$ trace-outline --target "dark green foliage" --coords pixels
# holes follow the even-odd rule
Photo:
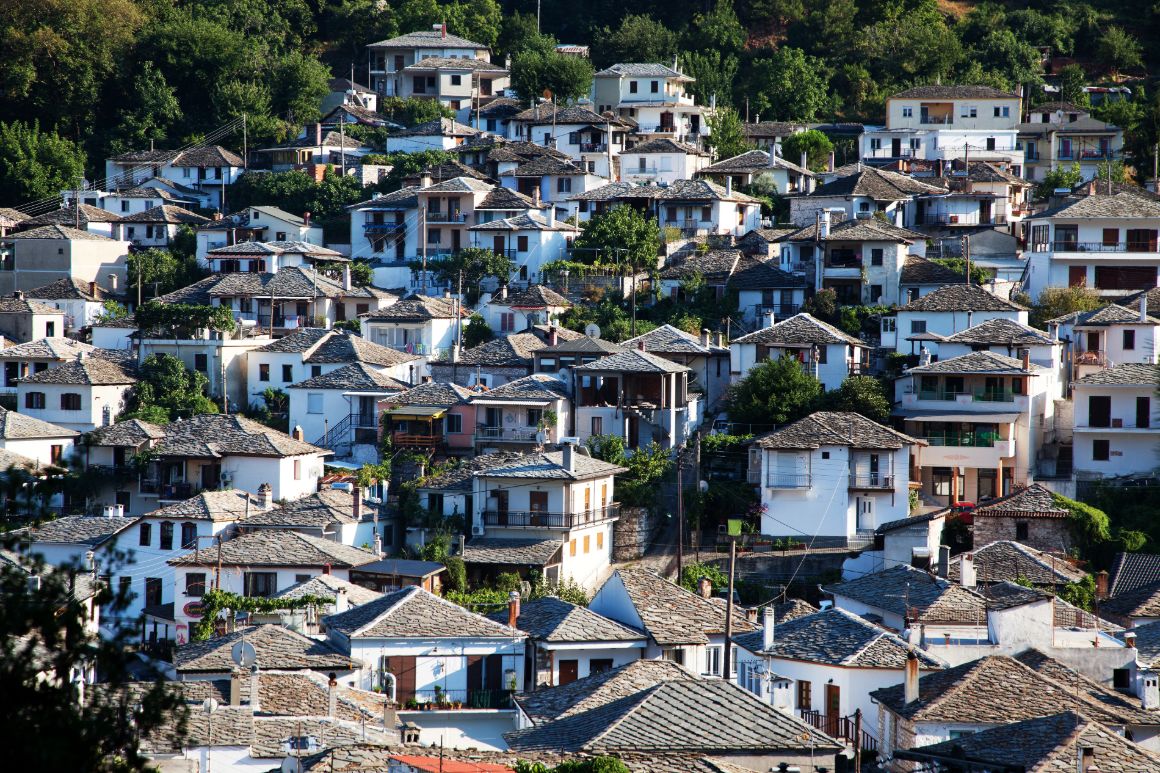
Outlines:
[[[391,121],[406,127],[411,127],[440,118],[454,118],[454,113],[437,100],[428,99],[391,97],[384,97],[378,110]]]
[[[533,104],[540,99],[554,99],[557,104],[566,104],[587,96],[592,82],[594,70],[589,60],[557,53],[555,39],[546,35],[534,35],[525,40],[513,56],[512,67],[512,86],[525,104]]]
[[[889,389],[881,380],[870,376],[848,376],[837,389],[823,394],[819,404],[820,410],[854,412],[880,423],[886,423],[889,419],[892,402]]]
[[[710,143],[716,158],[720,160],[734,157],[750,150],[752,146],[744,136],[742,121],[736,110],[723,105],[716,113],[708,118],[710,130]]]
[[[494,338],[494,333],[481,314],[475,313],[469,319],[467,324],[464,328],[463,335],[463,346],[467,349],[473,348]]]
[[[178,418],[188,418],[195,415],[219,412],[216,404],[205,395],[209,380],[200,372],[186,368],[182,361],[166,353],[150,355],[143,363],[139,373],[139,380],[127,401],[127,412],[118,418],[140,418],[144,420],[163,424]]]
[[[809,414],[815,407],[822,391],[820,383],[794,358],[784,357],[765,361],[754,366],[744,378],[730,386],[724,402],[730,421],[765,426],[786,424]]]
[[[84,172],[85,154],[76,144],[50,131],[43,131],[37,122],[29,123],[16,121],[9,123],[0,123],[0,206],[11,206],[59,195],[60,191],[77,185]]]
[[[175,239],[174,249],[151,248],[137,252],[131,252],[127,259],[127,271],[131,293],[135,300],[138,295],[144,300],[160,296],[189,285],[205,277],[207,273],[198,263],[192,252],[184,253],[188,246],[186,242],[193,234],[179,233],[179,238]]]
[[[617,63],[636,62],[650,62],[671,63],[678,50],[678,35],[662,23],[646,15],[631,14],[624,17],[616,29],[605,28],[595,36],[594,65],[600,69]]]
[[[354,176],[344,176],[328,168],[319,182],[304,172],[296,170],[265,174],[243,174],[230,190],[230,205],[234,210],[257,205],[274,206],[298,216],[310,211],[312,221],[323,227],[327,240],[346,241],[349,237],[349,214],[344,207],[369,198],[369,194]]]
[[[629,206],[617,206],[594,216],[583,226],[583,231],[574,242],[575,256],[585,262],[609,265],[629,265],[639,269],[655,267],[661,244],[660,232],[656,221]]]
[[[698,593],[698,585],[700,578],[704,577],[710,580],[714,589],[726,589],[728,584],[728,578],[718,565],[703,563],[689,563],[682,568],[679,584],[686,589],[694,593]]]
[[[966,259],[950,257],[952,258],[933,258],[932,261],[961,275],[965,276],[966,272]],[[990,281],[992,277],[991,273],[987,270],[976,265],[972,265],[971,270],[971,283],[978,285],[982,285]]]
[[[632,506],[654,507],[659,499],[659,483],[673,467],[672,453],[655,442],[639,447],[629,455],[626,450],[624,440],[616,435],[593,435],[585,443],[593,457],[628,468],[628,472],[617,477],[617,497],[621,503]]]
[[[830,155],[834,149],[833,143],[822,131],[811,129],[803,132],[794,133],[782,141],[782,154],[784,158],[794,163],[799,163],[803,152],[807,154],[808,167],[817,171],[825,170],[828,164]]]

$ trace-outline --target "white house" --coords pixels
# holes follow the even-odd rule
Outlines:
[[[25,299],[22,291],[16,291],[10,297],[0,298],[0,336],[6,341],[22,344],[45,338],[54,338],[64,333],[66,319],[64,313],[55,307]]]
[[[19,223],[22,230],[34,230],[41,227],[55,225],[70,227],[97,236],[112,238],[116,236],[116,225],[122,216],[102,208],[82,202],[79,207],[67,202],[59,208],[48,211],[35,217],[27,217]],[[71,202],[71,196],[67,201]]]
[[[410,153],[434,150],[452,150],[467,140],[481,134],[480,130],[447,118],[440,118],[402,131],[392,132],[388,137],[386,145],[386,153]]]
[[[574,239],[579,235],[580,229],[572,224],[556,218],[555,206],[547,207],[546,217],[529,212],[505,219],[493,220],[472,226],[469,230],[471,246],[491,250],[498,254],[507,256],[515,264],[516,272],[511,278],[523,282],[536,283],[542,281],[544,265],[558,260],[565,259]]]
[[[510,82],[508,70],[483,58],[428,56],[404,67],[396,81],[399,89],[397,96],[407,99],[434,99],[455,113],[457,118],[465,121],[469,120],[479,102],[504,93]]]
[[[1067,199],[1061,204],[1025,219],[1027,271],[1023,289],[1035,299],[1045,289],[1051,287],[1084,286],[1098,291],[1101,296],[1112,299],[1157,287],[1160,264],[1160,202],[1126,191],[1111,195],[1097,194]]]
[[[528,635],[526,673],[532,674],[533,682],[525,686],[528,690],[566,685],[589,676],[607,672],[640,659],[647,642],[647,635],[641,630],[631,628],[583,607],[550,596],[521,603],[516,628]],[[493,621],[507,623],[507,610],[489,616]]]
[[[962,500],[975,502],[1008,494],[1032,482],[1038,453],[1054,420],[1056,399],[1059,395],[1058,372],[1031,362],[1028,350],[1024,349],[1022,360],[985,350],[911,367],[896,383],[899,403],[894,413],[905,420],[907,431],[924,438],[928,445],[921,450],[922,491],[948,506]]]
[[[21,378],[17,386],[17,403],[23,413],[37,419],[82,432],[111,424],[124,409],[127,394],[137,382],[137,378],[121,365],[105,358],[91,356],[81,352],[74,361]]]
[[[695,144],[710,131],[706,115],[711,109],[696,104],[694,98],[686,91],[693,78],[677,70],[658,63],[618,63],[595,73],[592,100],[597,114],[611,111],[619,117],[633,120],[637,127],[635,133],[647,140],[656,137],[668,137],[680,142]]]
[[[48,565],[57,567],[71,563],[81,570],[94,566],[100,571],[101,567],[109,568],[105,548],[116,543],[117,536],[135,523],[135,519],[119,516],[113,511],[112,515],[95,516],[77,515],[57,518],[10,532],[16,540],[15,547],[20,553],[39,557]],[[89,552],[94,554],[90,559]]]
[[[642,335],[623,341],[621,345],[628,349],[639,349],[642,344],[645,351],[690,369],[689,389],[702,393],[706,410],[710,410],[717,405],[724,396],[730,380],[730,350],[721,344],[720,339],[715,343],[711,341],[709,331],[703,330],[699,338],[667,323]]]
[[[1017,146],[1024,151],[1024,178],[1030,181],[1042,181],[1049,172],[1063,168],[1079,167],[1083,181],[1096,178],[1099,165],[1121,160],[1123,156],[1124,133],[1121,128],[1092,117],[1089,110],[1061,102],[1038,104],[1028,112],[1027,121],[1018,124]]]
[[[667,137],[659,138],[636,144],[620,152],[620,179],[627,181],[661,184],[671,184],[679,180],[691,179],[709,165],[711,155],[695,146],[675,141]]]
[[[467,543],[464,559],[470,570],[480,569],[472,555],[475,539],[553,542],[559,554],[559,561],[543,567],[544,578],[551,583],[570,580],[587,589],[593,589],[606,572],[612,561],[613,527],[619,516],[619,504],[615,500],[614,477],[625,469],[591,457],[565,444],[559,452],[530,453],[507,464],[488,467],[473,474],[472,540]],[[499,542],[487,542],[488,547],[494,551]]]
[[[167,248],[176,236],[181,225],[193,228],[211,222],[208,218],[178,206],[163,204],[145,211],[121,217],[114,225],[115,238],[128,242],[136,247],[145,248]]]
[[[582,170],[605,179],[614,179],[618,164],[623,164],[618,155],[625,150],[629,124],[615,116],[598,113],[587,107],[576,105],[565,106],[550,104],[541,104],[522,111],[510,118],[515,137],[559,151],[575,162]]]
[[[302,218],[276,207],[268,206],[252,206],[220,219],[216,219],[196,229],[197,250],[196,254],[198,261],[206,261],[210,251],[247,241],[264,242],[299,242],[315,245],[323,245],[323,230],[320,226],[312,224],[308,212]],[[266,270],[277,270],[272,267]]]
[[[677,180],[657,194],[655,201],[655,209],[661,229],[672,228],[679,229],[682,237],[688,238],[700,236],[725,235],[738,237],[761,226],[760,201],[734,190],[730,179],[724,187],[705,179],[691,180]]]
[[[1071,383],[1074,406],[1073,449],[1074,467],[1076,478],[1095,479],[1137,474],[1151,474],[1157,467],[1160,436],[1160,422],[1156,410],[1156,369],[1152,363],[1125,363],[1091,373]]]
[[[82,353],[91,355],[95,352],[99,354],[103,351],[89,344],[69,338],[59,337],[55,338],[42,338],[21,344],[0,348],[0,361],[3,365],[4,371],[3,391],[14,395],[19,380],[29,375],[76,360],[77,356]]]
[[[336,174],[347,175],[360,165],[362,157],[371,153],[374,149],[343,130],[342,121],[338,128],[327,130],[318,122],[304,126],[299,137],[274,146],[259,149],[258,153],[269,159],[271,171],[282,172],[298,169],[316,175],[330,167]]]
[[[817,412],[756,439],[750,451],[750,482],[759,487],[763,509],[761,529],[762,534],[823,537],[851,543],[868,539],[879,525],[908,515],[913,455],[924,442],[850,412]]]
[[[38,288],[29,289],[24,295],[32,301],[58,309],[65,314],[65,323],[63,333],[77,333],[82,329],[91,326],[98,317],[105,312],[105,302],[124,302],[125,297],[99,285],[95,280],[85,283],[71,277],[66,277]]]
[[[235,153],[218,145],[210,145],[181,150],[150,150],[132,151],[108,158],[105,163],[105,177],[114,188],[133,188],[153,178],[164,178],[194,189],[208,196],[209,207],[225,211],[228,207],[227,188],[243,173],[245,161]]]
[[[738,293],[738,304],[743,320],[747,323],[757,325],[768,319],[768,314],[773,313],[776,319],[783,319],[798,313],[804,303],[807,283],[803,277],[791,272],[792,266],[787,263],[778,264],[779,258],[766,260],[744,257],[735,266],[726,285],[727,289]]]
[[[545,285],[534,284],[523,290],[509,294],[507,285],[502,285],[495,295],[482,299],[478,309],[493,331],[509,335],[534,328],[538,325],[554,325],[573,304],[567,298]]]
[[[420,744],[443,743],[452,748],[507,749],[503,734],[516,729],[516,710],[510,697],[523,690],[526,636],[513,626],[495,622],[416,587],[410,587],[325,619],[329,641],[364,665],[357,684],[365,690],[375,686],[394,696],[399,720],[418,726]],[[510,623],[518,617],[518,592],[511,601]]]
[[[114,289],[126,286],[128,243],[62,225],[49,225],[8,235],[6,239],[11,242],[11,263],[4,262],[8,270],[0,271],[0,294],[9,295],[14,292],[38,288],[67,276],[82,282],[94,282]]]
[[[425,59],[435,57],[453,59],[472,59],[488,61],[490,57],[490,49],[486,46],[449,33],[444,23],[429,30],[411,32],[367,45],[368,61],[368,71],[371,89],[378,94],[385,96],[403,96],[403,72],[407,67]]]
[[[1009,319],[996,318],[985,321],[946,337],[926,344],[942,360],[960,356],[975,351],[988,351],[1014,358],[1021,358],[1023,351],[1027,351],[1031,362],[1055,372],[1057,383],[1063,383],[1063,345],[1059,340],[1042,331]]]
[[[1023,325],[1028,325],[1028,308],[1008,300],[1000,298],[973,284],[955,284],[945,286],[911,301],[898,309],[893,317],[884,317],[882,321],[881,345],[905,354],[920,354],[921,343],[934,336],[947,337],[991,319],[1007,319]]]
[[[1104,368],[1127,364],[1153,363],[1160,349],[1160,338],[1157,334],[1160,320],[1148,314],[1148,304],[1145,296],[1138,305],[1138,311],[1113,303],[1088,312],[1075,312],[1048,321],[1048,331],[1066,344],[1065,361],[1072,379],[1079,379]]]
[[[79,435],[77,431],[47,422],[19,412],[0,408],[0,448],[7,452],[20,455],[36,461],[41,466],[56,465],[69,458],[73,453]]]
[[[361,317],[363,335],[375,344],[424,357],[430,360],[447,357],[450,353],[463,319],[467,314],[457,299],[414,295],[389,306]]]
[[[378,519],[378,509],[371,500],[382,493],[381,486],[373,486],[365,489],[359,486],[347,484],[347,488],[324,486],[316,492],[301,498],[253,512],[238,526],[242,534],[257,530],[295,531],[308,536],[319,537],[350,546],[373,547],[377,554],[378,536],[375,529]]]
[[[491,453],[504,449],[530,449],[561,440],[571,422],[571,404],[569,386],[564,380],[554,375],[537,373],[521,377],[476,393],[468,400],[476,409],[475,445],[481,453]]]
[[[805,167],[789,161],[776,154],[765,150],[755,149],[701,168],[697,175],[712,178],[722,183],[726,177],[732,178],[734,186],[759,184],[764,185],[772,185],[778,194],[809,194],[814,190],[816,183],[816,175]]]
[[[857,163],[838,170],[848,172],[816,187],[811,195],[790,198],[790,221],[801,228],[814,223],[828,211],[835,221],[839,213],[844,220],[873,218],[877,216],[898,227],[909,228],[915,224],[916,197],[923,194],[947,193],[945,188],[902,174]]]
[[[768,359],[778,359],[785,357],[796,359],[828,390],[837,389],[847,377],[864,373],[867,368],[868,349],[864,343],[831,325],[803,312],[730,341],[730,371],[732,380],[736,381],[745,377],[754,366]]]
[[[643,631],[648,637],[642,656],[646,660],[662,659],[680,664],[694,673],[717,677],[722,676],[726,606],[690,591],[645,569],[616,569],[596,593],[587,608],[631,628]],[[733,615],[733,635],[738,636],[757,627],[745,620],[744,614]]]

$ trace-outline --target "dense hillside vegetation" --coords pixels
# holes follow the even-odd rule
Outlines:
[[[1081,99],[1083,83],[1129,81],[1135,99],[1102,110],[1100,116],[1130,129],[1129,160],[1149,170],[1159,119],[1148,69],[1160,38],[1160,6],[1142,1],[968,3],[927,0],[643,0],[636,2],[542,3],[542,36],[536,32],[536,0],[69,0],[10,0],[0,4],[0,48],[6,52],[0,85],[0,204],[16,204],[73,176],[82,164],[92,177],[107,153],[148,146],[179,147],[247,114],[252,144],[280,140],[315,118],[329,77],[353,74],[365,80],[365,43],[446,21],[450,31],[492,46],[498,62],[511,55],[516,71],[536,66],[551,40],[590,45],[595,68],[622,60],[678,61],[695,78],[698,98],[736,107],[742,117],[766,120],[874,120],[880,117],[885,96],[903,86],[936,81],[982,83],[1013,89],[1024,86],[1032,99],[1043,99],[1041,48],[1049,46],[1064,98]],[[49,179],[25,181],[37,160],[50,162]],[[240,131],[222,138],[222,144],[241,147]]]

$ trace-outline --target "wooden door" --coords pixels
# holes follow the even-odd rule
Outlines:
[[[901,138],[891,138],[891,144],[892,146],[891,151],[892,157],[896,158],[901,157]]]
[[[558,686],[567,685],[577,680],[578,676],[578,660],[574,659],[559,660],[559,667]]]
[[[383,670],[393,674],[395,678],[396,696],[397,703],[402,704],[407,700],[415,697],[416,675],[416,658],[412,656],[384,656],[381,660],[381,666]]]
[[[504,238],[501,234],[493,237],[493,252],[500,255],[505,254]]]
[[[825,687],[825,699],[826,733],[832,736],[837,736],[838,732],[839,719],[841,715],[840,710],[840,689],[838,685],[828,684]]]
[[[544,491],[533,491],[529,493],[529,510],[532,512],[546,512],[548,508],[548,492]]]

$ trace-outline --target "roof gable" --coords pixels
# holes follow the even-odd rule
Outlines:
[[[419,637],[430,638],[523,638],[522,633],[505,625],[476,614],[413,585],[345,612],[327,617],[327,627],[352,638],[372,638],[403,639]]]

